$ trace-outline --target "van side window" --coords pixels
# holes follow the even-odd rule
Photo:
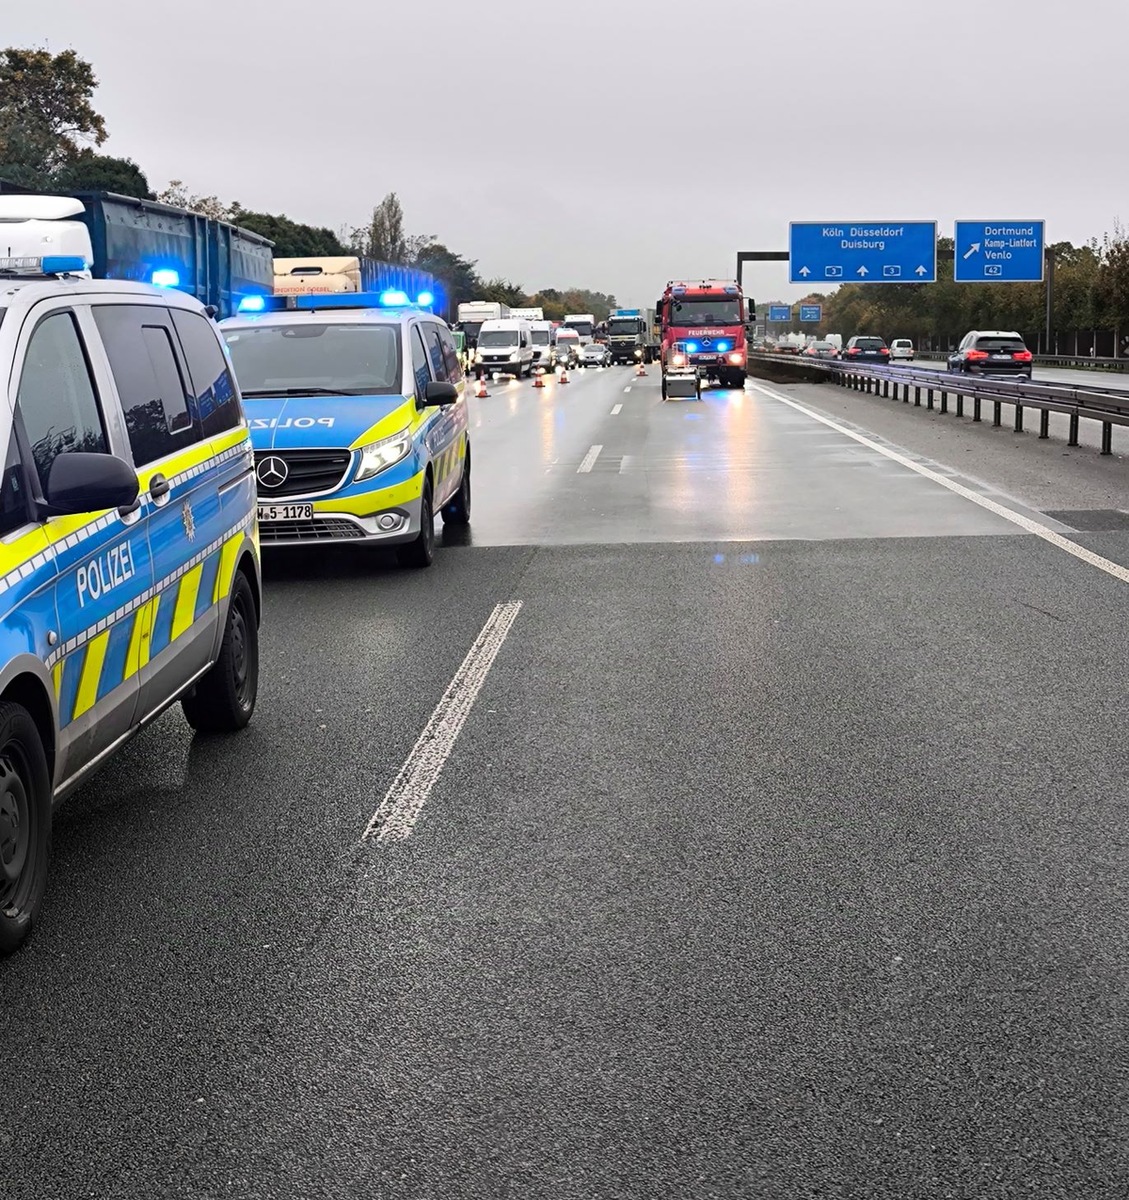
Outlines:
[[[23,474],[23,465],[14,429],[10,433],[9,449],[0,486],[0,536],[5,536],[29,522],[29,500]]]
[[[449,381],[457,383],[462,377],[462,373],[458,350],[453,338],[448,330],[442,326],[438,326],[438,332],[443,351],[446,370],[446,377]]]
[[[24,359],[17,394],[17,404],[31,448],[41,488],[45,493],[52,463],[60,453],[77,451],[108,453],[108,444],[87,358],[73,314],[68,311],[53,314],[42,320],[32,333]]]
[[[425,327],[426,333],[426,343],[429,353],[433,376],[436,380],[445,381],[449,380],[443,347],[439,335],[440,329],[439,325],[429,325]]]
[[[209,438],[240,425],[243,419],[230,367],[224,349],[212,323],[199,313],[173,309],[172,317],[189,371],[197,418],[202,425],[204,438]]]
[[[428,367],[427,357],[419,326],[412,326],[411,336],[412,357],[415,394],[417,401],[422,402],[424,397],[427,386],[431,379],[430,371]]]
[[[187,392],[173,340],[173,331],[167,310],[155,306],[102,304],[94,307],[93,312],[113,373],[123,412],[136,467],[142,467],[187,447],[200,440],[200,432],[188,408]]]

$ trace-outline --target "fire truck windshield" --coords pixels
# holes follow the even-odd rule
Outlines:
[[[743,323],[742,302],[738,299],[726,296],[710,297],[688,299],[674,302],[670,323],[677,326],[720,325],[733,325]]]

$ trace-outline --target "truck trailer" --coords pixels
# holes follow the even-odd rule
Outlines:
[[[277,258],[273,260],[273,288],[276,295],[399,291],[423,307],[431,307],[437,302],[439,287],[435,276],[421,270],[360,256],[311,257]]]
[[[221,318],[232,315],[245,295],[270,293],[273,279],[271,241],[246,229],[167,205],[108,193],[77,193],[65,196],[22,190],[5,184],[0,195],[0,274],[35,268],[31,261],[58,255],[83,258],[89,267],[79,274],[92,278],[150,283],[179,289],[214,307]]]

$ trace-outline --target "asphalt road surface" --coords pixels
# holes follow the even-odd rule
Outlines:
[[[0,1193],[4,1200],[289,1198],[640,1197],[1122,1198],[1129,1193],[1129,777],[1124,731],[1129,494],[1120,462],[958,422],[823,386],[759,385],[663,404],[654,369],[576,372],[568,385],[495,384],[472,408],[475,501],[472,530],[423,573],[402,572],[380,554],[288,554],[268,559],[261,702],[251,729],[233,740],[194,738],[171,711],[58,812],[49,900],[32,942],[0,967],[0,1043],[4,1050]]]

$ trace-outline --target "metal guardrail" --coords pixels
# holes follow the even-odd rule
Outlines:
[[[1023,432],[1025,410],[1030,407],[1040,412],[1039,439],[1049,438],[1049,413],[1060,412],[1069,417],[1069,446],[1077,446],[1080,419],[1098,420],[1102,425],[1101,454],[1112,454],[1112,425],[1129,426],[1129,390],[1120,390],[972,376],[881,365],[871,365],[799,357],[785,354],[753,352],[748,355],[748,362],[824,373],[840,386],[909,403],[922,406],[948,413],[950,398],[954,399],[956,416],[964,417],[965,400],[972,400],[974,422],[980,422],[983,401],[993,404],[993,426],[1002,425],[1001,408],[1004,403],[1014,406],[1014,431]]]
[[[1037,354],[1032,357],[1035,364],[1066,369],[1105,371],[1118,374],[1129,372],[1129,358],[1096,357],[1081,355],[1059,355]],[[926,351],[916,350],[915,358],[941,362],[947,361],[951,352],[941,351]]]

